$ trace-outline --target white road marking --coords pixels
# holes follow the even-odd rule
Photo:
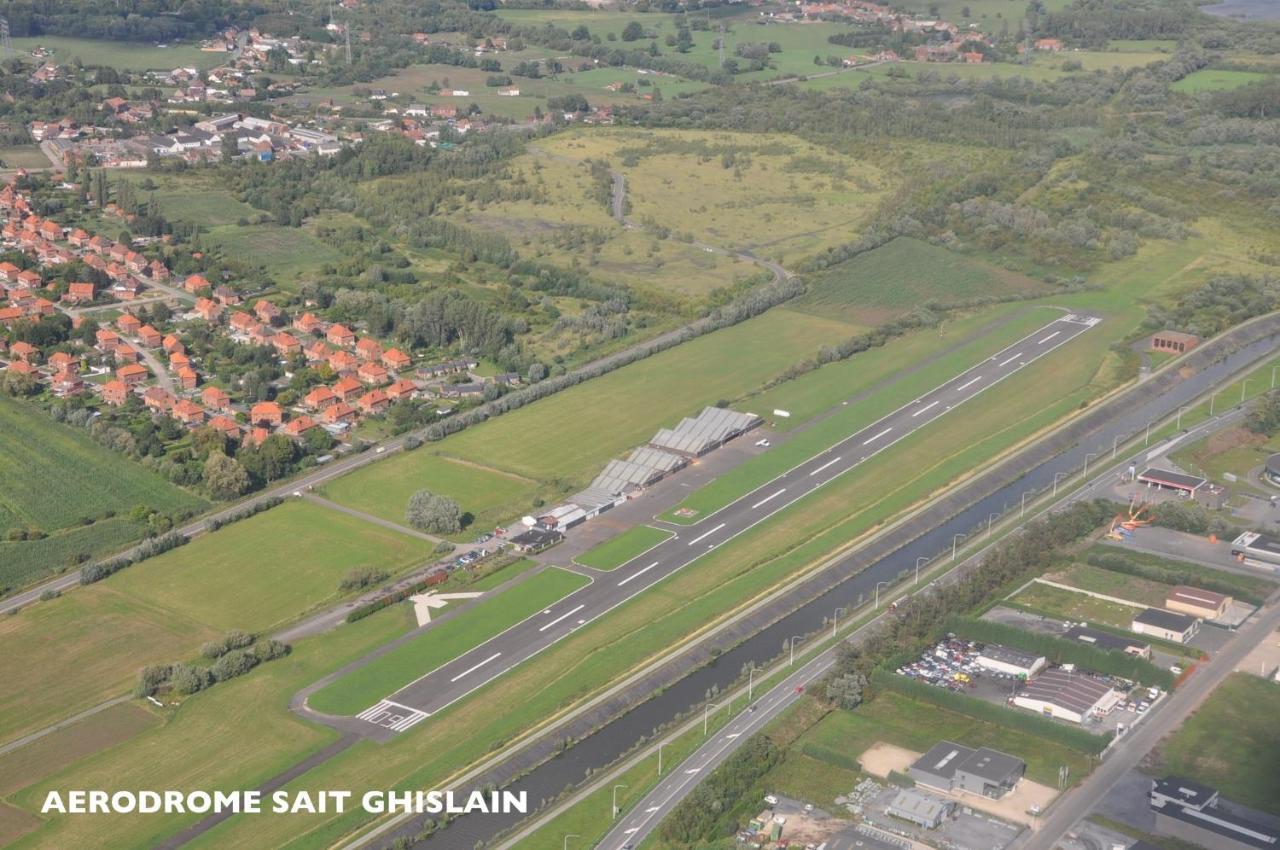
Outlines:
[[[808,473],[811,476],[818,474],[836,463],[840,462],[841,458],[837,457]]]
[[[720,524],[701,535],[688,543],[689,546],[694,545],[707,537],[725,527],[726,523],[720,523]]]
[[[618,586],[623,586],[648,571],[657,566],[660,562],[654,562],[649,565],[641,569],[624,579],[618,582]]]
[[[700,771],[701,767],[695,767],[685,771],[686,775],[691,775],[696,773]]]
[[[926,412],[939,404],[939,401],[934,401],[928,405],[918,410],[914,413],[912,415],[913,418],[918,416]]]
[[[581,610],[585,607],[585,604],[580,604],[575,608],[561,615],[555,619],[539,628],[539,632],[545,631],[565,619]]]
[[[893,430],[892,427],[887,427],[875,435],[864,441],[863,446],[868,445]]]
[[[661,807],[659,806],[653,806],[646,809],[645,810],[646,813],[651,813],[659,811]]]
[[[998,367],[1003,367],[1012,362],[1021,356],[1020,353],[1016,353],[998,364]]]
[[[1056,337],[1060,334],[1060,331],[1055,331],[1050,334],[1039,340],[1037,344],[1043,344]]]
[[[502,652],[497,652],[484,660],[474,665],[451,679],[451,683],[456,682],[483,666],[487,664],[501,656]]]
[[[966,389],[970,386],[982,379],[982,376],[977,376],[961,386],[957,388],[957,392],[962,391]]]
[[[754,509],[758,508],[786,491],[786,488],[784,487],[751,506]]]

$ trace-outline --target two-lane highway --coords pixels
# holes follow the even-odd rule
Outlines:
[[[600,575],[594,582],[425,675],[358,715],[370,723],[370,734],[381,728],[401,732],[462,698],[589,623],[811,493],[1087,331],[1100,320],[1090,316],[1066,315],[1048,324],[940,386],[887,415],[680,532],[611,573]]]

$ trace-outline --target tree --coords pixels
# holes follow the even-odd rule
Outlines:
[[[1280,429],[1280,391],[1269,391],[1252,402],[1246,416],[1246,427],[1252,432],[1263,435],[1270,435]]]
[[[430,533],[439,534],[452,534],[461,530],[462,520],[461,510],[455,501],[447,497],[436,495],[421,489],[410,497],[406,511],[406,519],[411,526]]]
[[[250,475],[238,461],[226,455],[220,450],[213,450],[204,464],[204,481],[211,495],[219,499],[231,499],[243,494],[250,488]]]
[[[834,676],[827,682],[826,691],[826,698],[839,708],[850,710],[856,708],[863,700],[864,691],[868,683],[866,676],[859,672],[850,672]]]
[[[633,42],[644,37],[644,30],[642,25],[636,21],[630,21],[622,31],[621,37],[624,42]]]
[[[530,384],[535,384],[545,379],[547,375],[547,369],[545,365],[536,361],[528,368],[527,378]]]

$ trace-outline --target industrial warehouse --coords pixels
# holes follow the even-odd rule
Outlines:
[[[1084,643],[1105,651],[1121,651],[1134,656],[1145,659],[1151,659],[1151,648],[1149,644],[1130,638],[1124,637],[1086,626],[1078,625],[1072,627],[1063,635],[1064,639]]]
[[[1272,537],[1258,532],[1249,531],[1241,534],[1232,542],[1231,554],[1235,557],[1247,561],[1251,561],[1272,569],[1280,567],[1280,541]]]
[[[1099,717],[1111,711],[1121,700],[1121,695],[1114,688],[1091,675],[1063,668],[1056,668],[1045,672],[1026,684],[1011,700],[1014,704],[1046,716],[1081,724],[1087,719]]]
[[[1138,634],[1149,635],[1156,638],[1182,644],[1188,643],[1198,631],[1200,622],[1196,617],[1156,608],[1147,608],[1132,619],[1131,630]]]
[[[963,791],[994,799],[1002,797],[1014,788],[1025,772],[1026,764],[1022,760],[986,747],[975,749],[948,741],[941,741],[911,765],[906,773],[918,783],[948,792]]]
[[[1184,778],[1170,777],[1152,780],[1150,803],[1159,832],[1186,840],[1201,846],[1224,850],[1249,850],[1280,847],[1280,831],[1254,814],[1221,798],[1216,789]]]

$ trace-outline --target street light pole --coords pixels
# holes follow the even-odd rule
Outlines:
[[[1144,440],[1144,446],[1149,444],[1151,425],[1152,426],[1153,422],[1148,422],[1146,428]]]
[[[617,789],[621,788],[624,789],[628,787],[626,784],[614,784],[612,791],[612,799],[613,819],[617,817],[619,810],[616,798]]]
[[[920,569],[922,563],[927,563],[930,558],[922,556],[917,558],[916,563],[914,584],[918,585]]]
[[[754,661],[749,669],[749,681],[748,702],[750,703],[753,698],[753,683],[755,668]]]
[[[957,556],[957,548],[958,540],[966,537],[967,535],[961,533],[953,535],[953,550],[951,560],[954,562]]]
[[[1222,391],[1218,391],[1211,394],[1209,416],[1211,417],[1215,414],[1215,410],[1216,396]]]
[[[1089,453],[1085,455],[1083,478],[1087,481],[1089,463],[1091,459],[1097,457],[1096,453]]]
[[[662,763],[663,748],[672,742],[660,742],[658,749],[658,777],[662,775]]]
[[[1032,491],[1027,491],[1022,494],[1021,499],[1020,513],[1019,518],[1023,518],[1025,514],[1025,507],[1026,497],[1034,492]]]
[[[1053,485],[1053,497],[1056,497],[1059,482],[1062,477],[1066,477],[1068,473],[1062,472],[1058,472],[1060,473],[1055,473]]]
[[[802,640],[803,636],[798,635],[790,638],[788,642],[790,653],[789,667],[794,665],[794,650],[796,642]]]
[[[881,586],[886,586],[890,583],[887,581],[881,581],[876,584],[875,589],[875,600],[873,610],[878,610],[879,591]]]
[[[988,527],[986,531],[986,536],[989,537],[992,531],[994,519],[999,517],[999,512],[989,514],[988,521]]]
[[[1175,426],[1176,430],[1181,430],[1181,420],[1183,412],[1189,410],[1189,406],[1182,406],[1178,408],[1177,415],[1176,424]]]
[[[717,709],[724,705],[721,703],[708,702],[704,708],[704,738],[708,732],[708,726],[709,712],[713,707]]]
[[[1113,439],[1113,446],[1112,459],[1116,458],[1118,451],[1118,443],[1119,435],[1117,434]]]
[[[842,607],[840,608],[836,608],[833,613],[832,624],[832,638],[835,639],[837,632],[838,618],[841,612],[847,613],[847,609]]]
[[[577,838],[581,836],[577,834],[566,834],[563,841],[562,846],[562,850],[567,850],[569,838]]]
[[[1249,378],[1245,378],[1242,382],[1242,386],[1241,399],[1240,403],[1242,404],[1246,401],[1246,396],[1247,386]]]

